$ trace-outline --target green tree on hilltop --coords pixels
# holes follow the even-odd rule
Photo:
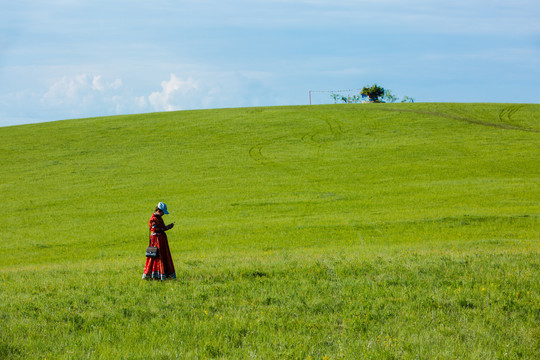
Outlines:
[[[395,103],[398,99],[394,94],[393,95],[389,89],[385,89],[384,93],[384,97],[385,101],[391,103]]]
[[[385,89],[381,87],[376,84],[375,84],[371,86],[363,87],[363,88],[360,94],[364,97],[368,97],[371,102],[373,102],[377,103],[381,102],[380,98],[385,95]]]

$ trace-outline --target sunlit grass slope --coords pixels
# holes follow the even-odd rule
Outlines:
[[[0,271],[0,358],[316,358],[531,358],[539,356],[540,131],[540,105],[476,104],[366,104],[205,110],[97,118],[0,128],[0,193],[2,217]],[[147,221],[158,201],[166,202],[171,212],[165,219],[177,223],[168,235],[179,280],[164,283],[140,281],[148,236]]]

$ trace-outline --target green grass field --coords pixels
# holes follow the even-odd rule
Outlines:
[[[85,119],[0,128],[0,193],[2,217],[0,271],[0,359],[532,359],[540,357],[540,105],[496,104],[346,104],[338,105],[202,110]],[[171,213],[164,220],[177,224],[168,234],[178,280],[162,282],[141,280],[148,237],[147,221],[158,201],[166,202]]]

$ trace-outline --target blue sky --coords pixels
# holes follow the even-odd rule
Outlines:
[[[200,0],[48,0],[2,1],[0,16],[0,126],[75,118],[173,110],[307,104],[309,90],[328,90],[355,89],[375,83],[389,89],[398,97],[409,96],[420,102],[540,102],[540,3],[536,0],[457,0],[451,1],[425,0],[332,1],[320,0],[236,0],[222,1]],[[329,93],[315,93],[313,103],[332,103]]]

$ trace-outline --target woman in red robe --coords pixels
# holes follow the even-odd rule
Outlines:
[[[175,270],[169,247],[167,236],[164,232],[173,228],[174,224],[165,225],[162,216],[165,214],[169,214],[166,204],[160,202],[157,206],[152,216],[149,221],[150,233],[150,246],[155,246],[159,249],[157,257],[147,257],[144,272],[142,278],[145,279],[151,279],[164,280],[169,278],[172,279],[176,278]]]

